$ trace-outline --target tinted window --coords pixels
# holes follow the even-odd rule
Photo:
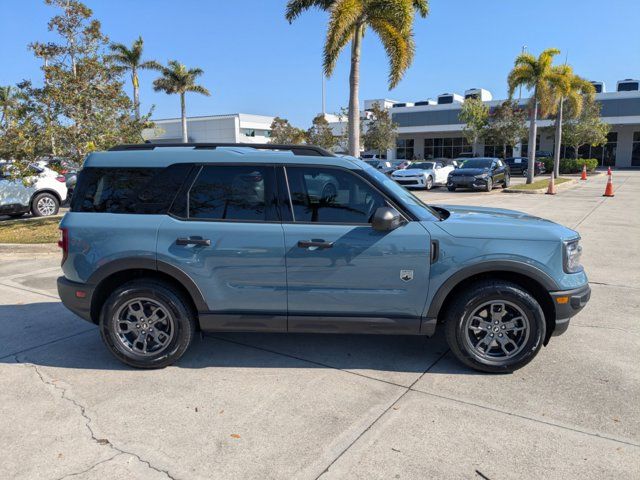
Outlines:
[[[189,218],[194,219],[256,221],[264,221],[277,220],[275,215],[276,199],[273,186],[273,167],[266,165],[254,166],[204,166],[193,185],[189,193]]]
[[[410,165],[410,168],[413,168],[426,170],[433,169],[434,167],[434,163],[430,162],[417,162],[419,163],[414,163]]]
[[[463,168],[490,168],[492,164],[493,163],[491,159],[468,159],[463,162],[462,167]]]
[[[71,203],[71,211],[84,212],[157,214],[166,213],[183,181],[191,168],[189,164],[177,164],[164,168],[97,168],[91,167],[85,168],[80,172],[77,184]]]
[[[316,167],[286,167],[295,222],[306,222],[356,224],[369,224],[376,209],[386,205],[384,197],[360,177],[348,171],[339,169]]]

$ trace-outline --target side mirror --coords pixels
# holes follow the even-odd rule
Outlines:
[[[374,230],[383,232],[387,231],[391,231],[402,225],[402,219],[400,213],[392,207],[379,207],[374,214],[372,222],[372,226]]]

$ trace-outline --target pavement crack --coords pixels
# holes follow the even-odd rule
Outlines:
[[[102,464],[107,463],[114,459],[123,453],[118,452],[112,456],[108,458],[95,463],[89,467],[81,471],[63,475],[54,480],[62,480],[76,476],[78,476],[89,472],[98,466]]]
[[[87,413],[86,407],[76,400],[67,394],[67,388],[58,385],[54,382],[46,379],[36,364],[21,361],[16,354],[14,357],[16,363],[30,367],[34,370],[42,383],[61,393],[61,398],[71,403],[76,406],[85,421],[85,426],[90,435],[92,441],[101,446],[104,446],[118,452],[108,460],[110,460],[122,454],[130,455],[135,458],[140,462],[144,464],[150,469],[163,474],[168,478],[172,480],[177,480],[168,471],[154,466],[148,460],[144,459],[139,455],[135,453],[116,446],[107,438],[101,438],[97,436],[91,425],[93,420]],[[99,462],[89,469],[94,467],[103,462]]]

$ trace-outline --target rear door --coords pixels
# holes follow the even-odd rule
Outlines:
[[[419,333],[420,319],[427,297],[430,261],[430,237],[425,228],[417,221],[411,221],[390,232],[375,231],[370,224],[376,208],[390,205],[389,200],[364,178],[347,169],[319,166],[288,166],[282,170],[290,195],[284,224],[288,288],[288,331],[385,333]]]
[[[159,262],[166,262],[178,268],[191,277],[203,295],[209,311],[200,313],[202,329],[286,331],[286,279],[283,229],[277,214],[274,166],[261,164],[219,165],[220,164],[199,166],[184,195],[180,195],[171,210],[172,216],[166,218],[159,229],[157,249]]]

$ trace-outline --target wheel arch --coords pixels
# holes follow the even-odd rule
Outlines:
[[[92,322],[98,324],[100,312],[104,303],[112,291],[122,284],[137,278],[146,278],[159,280],[172,286],[182,293],[190,303],[196,315],[200,312],[209,310],[200,290],[190,276],[176,267],[161,261],[156,261],[152,259],[119,259],[104,265],[91,275],[87,283],[95,286],[92,294],[90,312]]]
[[[547,344],[555,328],[555,307],[549,292],[560,289],[555,281],[545,273],[533,266],[516,262],[489,262],[465,268],[448,278],[437,291],[431,303],[426,316],[432,318],[437,318],[439,322],[443,322],[450,304],[459,292],[473,283],[483,280],[502,280],[514,283],[526,290],[538,301],[544,313],[547,329],[544,345]]]
[[[30,207],[33,205],[33,201],[34,201],[37,195],[44,193],[48,193],[53,195],[57,200],[60,206],[61,204],[62,206],[62,200],[59,193],[52,189],[48,188],[42,188],[44,189],[40,189],[33,193],[30,199],[29,203]]]

